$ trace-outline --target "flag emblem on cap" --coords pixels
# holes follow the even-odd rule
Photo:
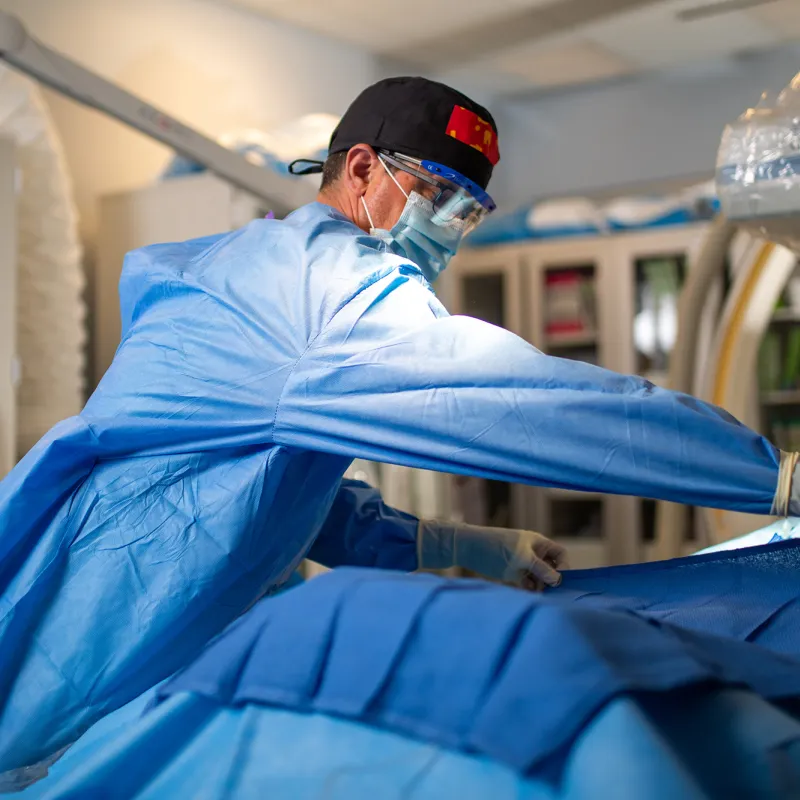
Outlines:
[[[447,127],[447,134],[483,153],[493,166],[499,162],[499,148],[497,135],[490,123],[482,119],[475,113],[461,106],[455,106]]]

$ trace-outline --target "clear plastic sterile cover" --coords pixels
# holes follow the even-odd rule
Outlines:
[[[748,110],[737,120],[725,128],[718,153],[716,179],[723,211],[730,219],[744,223],[766,237],[800,251],[800,72],[775,99],[764,93],[756,106]]]

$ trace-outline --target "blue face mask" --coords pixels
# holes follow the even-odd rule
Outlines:
[[[420,268],[428,281],[432,283],[445,268],[457,250],[464,235],[464,225],[457,220],[443,221],[436,217],[432,202],[415,192],[407,194],[382,159],[380,160],[387,172],[407,198],[406,206],[394,226],[389,230],[375,228],[363,197],[361,199],[371,226],[371,235],[385,241],[392,251],[407,258]]]

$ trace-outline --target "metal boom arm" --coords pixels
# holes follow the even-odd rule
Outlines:
[[[20,20],[0,10],[0,59],[45,85],[85,105],[100,111],[169,146],[182,155],[202,165],[223,179],[271,204],[274,210],[281,212],[289,211],[313,199],[314,190],[306,181],[285,177],[251,163],[242,155],[226,148],[137,97],[42,44],[29,34]]]

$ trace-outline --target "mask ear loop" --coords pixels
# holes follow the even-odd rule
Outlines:
[[[374,230],[375,228],[372,218],[368,209],[363,195],[360,198],[365,212],[369,222],[371,230]]]
[[[387,165],[379,153],[378,159],[389,176],[395,183],[408,201],[410,198]],[[368,209],[363,194],[360,199],[368,219],[371,229],[375,230],[375,227],[370,213]]]
[[[379,153],[378,157],[385,170],[389,176],[394,182],[408,201],[410,197],[405,191],[401,185],[380,154]]]

